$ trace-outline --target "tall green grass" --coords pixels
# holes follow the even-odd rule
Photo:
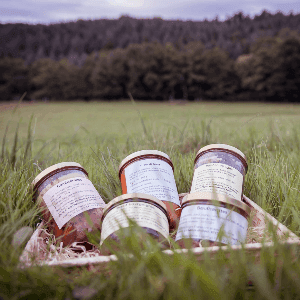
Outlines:
[[[50,165],[64,161],[77,161],[88,171],[90,179],[106,203],[122,193],[118,175],[118,166],[121,160],[130,153],[143,149],[156,149],[166,152],[171,158],[175,167],[175,178],[179,194],[189,190],[193,174],[193,163],[196,152],[200,147],[212,143],[225,143],[237,147],[248,156],[249,169],[245,183],[245,194],[294,232],[300,236],[300,204],[299,200],[300,184],[299,173],[300,127],[296,126],[294,117],[289,118],[279,112],[254,122],[258,117],[254,108],[251,115],[240,115],[236,109],[236,120],[227,114],[222,115],[219,107],[203,114],[197,120],[197,114],[180,115],[178,123],[174,118],[165,116],[162,121],[150,122],[151,111],[144,110],[142,106],[130,104],[135,130],[126,129],[125,122],[122,135],[102,133],[98,135],[95,129],[87,127],[67,136],[44,139],[36,138],[35,115],[26,119],[26,130],[12,122],[2,136],[0,176],[0,296],[4,299],[143,299],[181,299],[185,298],[232,299],[295,299],[300,297],[300,271],[299,254],[297,250],[280,244],[274,236],[275,246],[271,248],[262,248],[260,261],[245,251],[231,252],[228,257],[223,251],[219,251],[213,260],[208,252],[200,263],[192,252],[176,253],[167,257],[153,240],[147,239],[143,245],[136,241],[134,234],[123,246],[123,251],[116,251],[118,260],[110,263],[105,267],[98,266],[70,268],[52,267],[34,267],[27,269],[18,269],[18,258],[25,245],[12,246],[13,236],[21,227],[28,226],[34,229],[40,220],[38,207],[31,201],[30,183],[39,172]],[[230,106],[233,113],[237,106]],[[112,109],[110,117],[116,115]],[[193,105],[192,111],[198,106]],[[17,110],[11,116],[12,120]]]

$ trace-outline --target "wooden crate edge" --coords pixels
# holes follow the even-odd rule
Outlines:
[[[161,251],[168,255],[181,254],[185,254],[191,251],[201,260],[206,252],[213,256],[219,251],[222,250],[226,254],[230,254],[231,252],[235,252],[239,251],[243,249],[252,254],[257,254],[259,255],[262,248],[270,248],[274,246],[273,242],[263,244],[261,243],[246,244],[243,246],[239,245],[230,247],[226,246],[219,247],[219,246],[200,248],[201,247],[190,249],[167,250]],[[52,266],[73,267],[77,266],[78,267],[82,266],[98,264],[105,265],[112,261],[116,261],[117,258],[114,254],[109,256],[101,256],[89,258],[82,258],[72,259],[61,261],[42,262],[37,265],[44,266]],[[285,246],[290,247],[296,246],[298,251],[300,248],[300,241],[296,241],[292,242],[286,242],[280,243]]]
[[[257,204],[250,199],[244,195],[243,196],[243,201],[252,208],[254,209],[261,214],[275,226],[277,227],[277,231],[280,231],[281,233],[289,235],[289,237],[287,240],[287,242],[300,241],[300,238],[284,225],[268,213]]]
[[[288,234],[289,238],[281,244],[300,246],[300,238],[291,231],[285,226],[269,214],[258,205],[243,194],[243,201],[249,205],[253,209],[258,212],[270,221],[274,225],[284,234]],[[58,261],[51,261],[49,262],[45,261],[37,264],[39,265],[58,266],[70,267],[73,266],[82,266],[92,264],[106,264],[111,261],[118,259],[113,255],[108,256],[100,256],[88,258],[80,258]],[[252,253],[259,252],[262,247],[271,247],[275,244],[272,242],[263,244],[261,243],[248,243],[243,246],[239,245],[229,247],[227,246],[218,247],[218,246],[202,248],[196,248],[192,249],[195,255],[201,256],[207,251],[211,253],[211,254],[215,253],[221,249],[228,252],[233,250],[235,251],[239,251],[243,248]],[[25,248],[20,258],[21,264],[26,265],[26,257],[35,250],[36,246],[36,238],[40,235],[41,229],[44,225],[43,221],[39,225],[27,243]],[[164,250],[163,252],[168,255],[172,255],[176,252],[177,253],[185,253],[189,250],[185,249],[181,249],[177,250]],[[27,266],[29,267],[32,265],[27,262]]]

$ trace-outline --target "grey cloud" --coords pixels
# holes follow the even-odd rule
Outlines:
[[[160,7],[160,9],[154,9],[151,11],[155,14],[160,14],[167,18],[173,19],[174,18],[179,18],[197,20],[203,20],[204,18],[211,19],[217,16],[221,19],[225,19],[230,16],[233,16],[236,12],[242,11],[246,15],[253,16],[260,13],[265,9],[273,13],[277,11],[282,11],[287,14],[290,10],[294,10],[296,14],[300,12],[300,8],[298,4],[292,2],[290,3],[271,3],[271,5],[269,1],[250,1],[252,2],[230,1],[224,2],[218,1],[213,2],[209,2],[199,3],[192,2],[184,4],[179,4],[176,6],[170,6]]]
[[[277,11],[283,11],[285,14],[292,10],[296,13],[300,13],[300,5],[296,1],[283,2],[282,0],[278,1],[254,0],[256,1],[243,1],[229,0],[225,2],[221,0],[199,2],[194,0],[190,1],[162,1],[153,0],[153,5],[149,5],[149,1],[145,1],[146,7],[132,8],[126,8],[119,6],[114,6],[103,0],[99,1],[65,0],[46,1],[30,0],[1,0],[0,5],[0,22],[14,22],[19,20],[30,23],[46,23],[81,19],[118,18],[121,14],[128,14],[134,17],[139,17],[150,18],[156,16],[166,19],[203,20],[204,18],[211,19],[218,15],[221,19],[231,16],[236,12],[241,11],[252,16],[259,13],[264,9],[266,9],[273,13]]]
[[[27,16],[28,22],[38,22],[45,23],[62,21],[71,20],[75,20],[79,18],[101,18],[103,13],[113,12],[111,8],[107,8],[107,6],[87,6],[80,2],[82,1],[69,1],[69,3],[57,1],[45,2],[38,2],[29,0],[15,1],[13,2],[4,0],[0,5],[0,21],[5,22],[9,20],[17,20],[19,19],[23,21]]]

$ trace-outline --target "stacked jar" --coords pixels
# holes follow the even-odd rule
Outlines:
[[[201,148],[197,153],[194,164],[194,174],[192,183],[190,193],[203,192],[215,193],[217,195],[223,195],[237,200],[242,201],[244,183],[244,179],[248,168],[246,157],[239,149],[225,144],[213,144]]]
[[[248,167],[246,157],[241,151],[234,147],[223,144],[214,144],[203,147],[196,154],[194,172],[190,193],[182,201],[182,211],[177,234],[176,241],[182,246],[189,244],[194,247],[206,245],[214,245],[237,244],[245,242],[248,224],[248,218],[250,213],[250,209],[246,204],[242,202],[244,181],[245,176]]]
[[[100,244],[102,253],[106,254],[111,253],[110,249],[119,250],[120,248],[119,244],[120,238],[124,238],[132,234],[132,224],[130,224],[129,219],[134,222],[143,229],[144,232],[134,231],[134,234],[138,234],[140,240],[144,239],[141,233],[145,233],[149,235],[157,241],[163,249],[167,248],[169,245],[168,239],[169,235],[169,219],[166,206],[163,202],[153,196],[141,193],[132,193],[117,197],[108,203],[105,208],[102,219],[101,239]]]
[[[245,242],[248,225],[248,220],[250,213],[250,207],[241,201],[228,198],[223,195],[219,195],[217,199],[213,194],[194,193],[186,195],[182,202],[182,211],[176,239],[177,243],[183,248],[210,246],[217,246],[229,244],[234,245]]]
[[[246,156],[238,149],[228,145],[220,144],[213,144],[200,149],[196,155],[194,173],[190,193],[178,194],[174,176],[174,166],[168,155],[160,151],[154,150],[144,150],[133,153],[125,158],[119,166],[119,176],[121,183],[123,195],[112,200],[106,205],[88,178],[88,174],[81,165],[73,162],[57,164],[46,169],[37,176],[32,183],[34,198],[38,202],[42,209],[43,218],[47,223],[49,230],[54,233],[55,237],[66,245],[76,242],[87,241],[86,231],[101,230],[101,247],[105,241],[113,240],[118,241],[119,230],[130,227],[129,218],[133,220],[164,247],[168,245],[167,241],[169,233],[177,229],[176,240],[181,247],[195,247],[244,243],[246,237],[250,208],[242,201],[244,181],[248,166]]]

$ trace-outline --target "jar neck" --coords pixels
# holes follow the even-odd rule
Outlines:
[[[148,159],[158,159],[167,162],[171,167],[174,173],[174,167],[172,161],[162,156],[151,154],[147,154],[149,155],[144,155],[136,157],[132,159],[127,162],[120,168],[119,173],[119,177],[120,177],[125,168],[129,165],[137,161]]]
[[[48,179],[54,175],[55,175],[63,171],[68,170],[78,170],[82,172],[87,176],[88,176],[88,174],[86,170],[80,167],[72,166],[68,166],[70,167],[66,167],[58,169],[57,169],[49,173],[39,180],[35,185],[33,189],[34,195],[36,194],[40,186]]]
[[[213,148],[215,149],[210,149],[202,152],[197,155],[194,161],[194,166],[197,162],[197,161],[201,156],[206,154],[207,153],[213,152],[215,151],[220,152],[224,152],[232,155],[239,159],[242,163],[245,169],[245,174],[246,174],[248,169],[248,165],[246,161],[243,157],[236,153],[235,152],[220,148]]]
[[[185,207],[195,205],[209,205],[214,206],[217,208],[219,207],[228,209],[229,210],[234,211],[238,213],[247,219],[249,216],[245,211],[240,208],[228,203],[219,202],[215,203],[214,202],[216,201],[210,200],[193,200],[186,202],[183,204],[182,205],[182,211]]]
[[[165,214],[169,222],[169,218],[167,212],[163,207],[156,203],[150,200],[142,199],[126,199],[128,200],[123,200],[115,204],[110,207],[103,213],[101,221],[103,221],[106,215],[113,209],[123,204],[129,203],[131,202],[135,202],[139,203],[141,202],[149,204],[154,206],[158,208]]]

